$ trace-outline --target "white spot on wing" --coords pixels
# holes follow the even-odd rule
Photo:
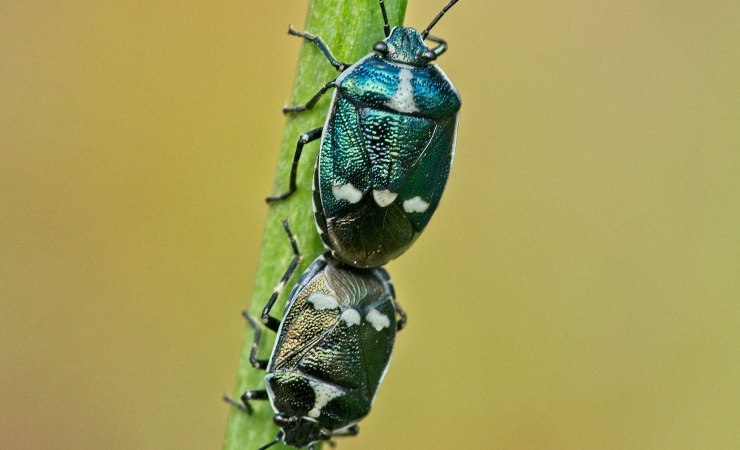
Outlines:
[[[310,410],[308,414],[310,417],[317,418],[320,416],[321,410],[329,401],[344,394],[344,392],[330,385],[312,380],[308,380],[308,381],[314,392],[315,396],[315,402],[314,407]]]
[[[341,320],[344,320],[347,324],[348,328],[354,325],[358,325],[361,321],[361,317],[358,311],[351,308],[344,311],[341,315]]]
[[[381,207],[385,207],[391,204],[396,198],[398,194],[387,190],[373,190],[373,197],[376,203]]]
[[[347,183],[340,186],[332,185],[332,193],[334,197],[340,200],[345,200],[352,204],[356,203],[360,201],[363,195],[361,191],[357,190],[351,183]]]
[[[413,86],[411,82],[413,75],[411,70],[403,68],[399,72],[399,82],[395,92],[388,102],[385,103],[386,106],[396,111],[403,113],[412,113],[420,111],[415,103],[413,93]]]
[[[386,316],[375,309],[371,309],[366,316],[365,319],[378,331],[390,326],[390,319]]]
[[[306,301],[311,302],[316,310],[321,310],[334,309],[339,307],[337,299],[331,296],[319,292],[311,293]]]
[[[403,202],[403,208],[405,212],[412,213],[422,213],[426,211],[430,205],[429,203],[425,201],[419,196],[416,196]]]

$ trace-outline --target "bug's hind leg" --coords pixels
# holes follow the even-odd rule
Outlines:
[[[304,145],[320,138],[324,127],[320,127],[302,134],[297,143],[290,174],[289,185],[289,189],[285,193],[275,196],[267,197],[265,201],[269,204],[285,199],[291,195],[296,189],[296,182],[297,168],[302,152],[303,147]]]

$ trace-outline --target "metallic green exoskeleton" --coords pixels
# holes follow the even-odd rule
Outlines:
[[[321,149],[315,168],[313,197],[316,222],[324,244],[342,262],[362,268],[381,266],[405,252],[422,232],[437,207],[447,180],[454,155],[458,114],[461,104],[458,92],[440,68],[431,63],[448,48],[445,41],[428,35],[429,30],[457,0],[452,0],[422,33],[408,27],[389,28],[382,0],[386,39],[374,44],[373,52],[350,66],[337,61],[320,38],[306,33],[290,32],[314,43],[341,73],[337,79],[328,83],[304,106],[286,108],[285,112],[296,112],[311,108],[328,89],[336,87],[325,125],[302,135],[297,145],[289,192],[267,200],[275,201],[286,197],[295,190],[295,170],[303,145],[321,137]],[[431,49],[424,44],[425,38],[437,44]]]
[[[382,268],[360,269],[341,264],[328,253],[316,258],[289,294],[282,322],[269,315],[271,308],[300,260],[297,244],[287,225],[283,222],[296,255],[263,311],[262,323],[278,334],[269,360],[258,360],[256,354],[261,333],[258,323],[250,315],[244,314],[255,329],[255,339],[249,359],[255,368],[266,369],[266,390],[248,391],[242,396],[243,405],[236,404],[250,412],[249,399],[269,399],[275,413],[274,421],[281,428],[274,441],[261,448],[266,448],[280,441],[299,448],[310,447],[316,442],[329,439],[333,436],[355,435],[359,432],[358,421],[368,414],[375,395],[389,364],[396,333],[405,324],[405,315],[395,302],[394,291],[386,271]]]

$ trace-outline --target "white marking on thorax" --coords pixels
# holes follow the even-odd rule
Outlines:
[[[351,308],[344,311],[341,315],[341,320],[345,321],[348,327],[360,324],[361,320],[361,316],[357,310]]]
[[[413,75],[411,70],[403,68],[399,72],[399,81],[395,93],[385,105],[394,110],[403,113],[412,113],[420,111],[415,103],[413,93],[413,86],[411,82],[413,79]]]
[[[416,197],[403,201],[403,210],[409,213],[415,212],[422,213],[426,211],[430,205],[429,203],[425,201],[419,196],[414,196]]]
[[[332,185],[332,193],[334,197],[340,200],[345,200],[352,204],[356,203],[360,201],[363,195],[361,191],[357,189],[350,183],[347,183],[340,186]]]
[[[319,382],[308,380],[309,383],[315,394],[315,400],[314,407],[309,411],[308,416],[315,418],[319,417],[321,413],[321,409],[331,400],[344,394],[343,391],[332,386]]]
[[[315,292],[310,294],[307,301],[313,304],[314,308],[317,310],[321,310],[334,309],[339,307],[339,304],[336,298],[319,292]]]
[[[373,309],[366,315],[365,319],[378,331],[390,326],[390,319],[385,315],[381,313],[375,309]]]
[[[385,207],[391,204],[396,198],[398,194],[387,190],[373,190],[373,197],[376,203],[381,207]]]

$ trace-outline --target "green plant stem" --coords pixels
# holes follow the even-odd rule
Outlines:
[[[279,222],[287,218],[298,239],[303,259],[271,313],[275,317],[282,317],[286,296],[299,276],[317,256],[324,251],[315,228],[311,202],[311,192],[313,169],[319,147],[315,142],[304,147],[297,177],[297,190],[290,198],[270,206],[249,312],[258,318],[267,300],[289,264],[292,254],[288,240]],[[377,0],[310,0],[305,30],[322,38],[340,62],[352,63],[371,51],[373,43],[383,38],[382,16]],[[251,450],[266,444],[274,439],[278,431],[272,420],[273,412],[268,402],[253,401],[254,412],[251,416],[235,408],[231,408],[224,440],[223,450]],[[312,110],[291,115],[286,122],[273,191],[273,195],[287,191],[289,174],[297,140],[302,133],[323,125],[332,93],[327,93]],[[304,40],[299,61],[290,105],[304,105],[327,81],[336,78],[338,74],[314,45]],[[232,397],[237,399],[246,389],[264,389],[264,372],[252,368],[249,362],[249,354],[253,339],[253,331],[247,326],[245,333]],[[385,0],[390,26],[401,24],[408,0]],[[274,334],[267,329],[261,336],[260,356],[265,358],[274,343]],[[291,448],[278,444],[270,449]],[[252,149],[248,151],[264,151],[264,149]]]

